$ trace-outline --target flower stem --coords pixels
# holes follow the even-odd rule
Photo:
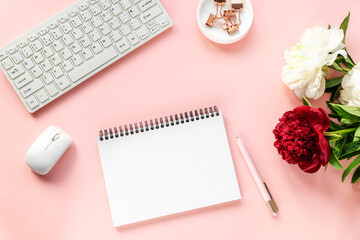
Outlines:
[[[354,127],[354,128],[347,129],[334,131],[330,132],[324,132],[323,134],[324,136],[328,136],[332,134],[338,134],[347,133],[354,132],[356,131],[358,127]]]

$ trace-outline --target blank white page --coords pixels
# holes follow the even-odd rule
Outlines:
[[[181,124],[137,133],[130,135],[101,141],[97,139],[98,145],[113,222],[115,227],[189,210],[240,199],[241,197],[221,112],[219,116],[210,117]]]

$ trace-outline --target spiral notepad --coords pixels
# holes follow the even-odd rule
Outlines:
[[[97,140],[109,203],[114,226],[120,226],[190,210],[240,199],[241,197],[232,160],[222,114],[215,106],[213,107],[182,113],[147,121],[101,130]]]

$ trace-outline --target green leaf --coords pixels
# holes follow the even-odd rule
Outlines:
[[[360,141],[360,125],[355,132],[354,135],[353,141]]]
[[[342,87],[343,86],[339,85],[336,91],[335,91],[331,94],[330,101],[332,102],[339,97],[340,93],[341,89],[342,91]]]
[[[344,128],[344,127],[332,121],[331,122],[330,120],[331,124],[329,128],[331,130],[343,130]]]
[[[341,160],[347,158],[347,159],[357,155],[360,153],[360,142],[349,142],[351,143],[346,143],[343,147],[341,155],[338,158]]]
[[[346,134],[342,134],[342,138],[336,142],[334,146],[336,148],[340,150],[337,152],[335,152],[335,154],[337,157],[341,155],[342,152],[347,139],[348,133],[344,133]]]
[[[336,113],[340,116],[344,118],[350,118],[354,116],[360,117],[360,109],[359,107],[351,106],[347,106],[339,104],[329,103],[329,104]]]
[[[357,183],[360,179],[360,167],[358,167],[355,171],[352,177],[351,183]]]
[[[344,124],[351,125],[355,123],[359,123],[360,121],[360,117],[357,117],[353,116],[355,117],[343,118],[342,118],[340,122]]]
[[[339,160],[335,154],[333,150],[331,152],[330,159],[329,161],[332,166],[337,169],[342,170],[343,170],[343,168]]]
[[[340,26],[340,29],[342,29],[344,33],[344,37],[342,41],[345,45],[345,38],[347,30],[350,17],[350,11],[347,16],[343,21]]]
[[[334,87],[340,85],[342,81],[343,77],[342,75],[341,77],[339,77],[332,79],[326,81],[326,89]]]
[[[342,181],[343,183],[345,179],[348,174],[359,164],[360,164],[360,156],[359,156],[355,158],[351,164],[350,162],[350,164],[343,173],[342,177]]]
[[[307,106],[311,106],[309,107],[313,106],[311,104],[305,96],[302,96],[303,105]]]
[[[345,50],[347,54],[347,59],[345,60],[348,60],[354,67],[355,65],[355,63],[350,55],[347,51],[345,47]]]

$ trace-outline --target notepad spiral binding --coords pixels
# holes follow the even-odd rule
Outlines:
[[[98,131],[99,132],[100,141],[127,136],[129,135],[136,134],[147,131],[151,131],[156,129],[163,128],[186,123],[206,118],[212,117],[219,116],[218,108],[215,106],[213,107],[205,108],[188,112],[167,116],[165,117],[155,118],[154,121],[152,120],[141,122],[127,125],[119,126],[119,131],[117,127]]]

